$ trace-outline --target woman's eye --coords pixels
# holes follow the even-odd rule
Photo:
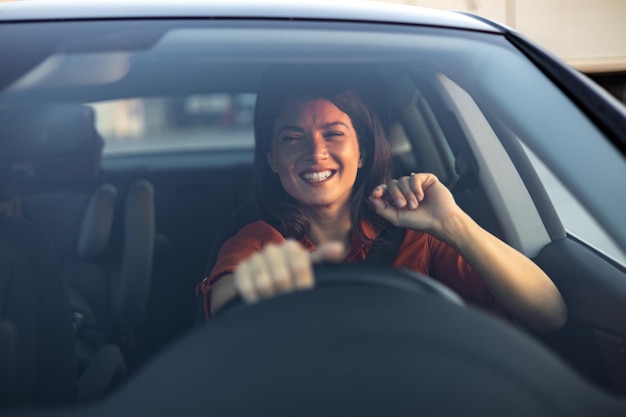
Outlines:
[[[302,137],[298,136],[286,135],[288,136],[283,136],[282,139],[283,142],[287,142],[287,143],[299,141],[298,140]]]
[[[325,137],[336,137],[345,135],[340,131],[330,131],[325,133]]]

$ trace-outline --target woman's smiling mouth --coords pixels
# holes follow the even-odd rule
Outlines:
[[[324,181],[328,179],[333,176],[337,172],[334,170],[324,170],[326,171],[312,172],[305,172],[300,174],[300,177],[307,182],[316,183]]]

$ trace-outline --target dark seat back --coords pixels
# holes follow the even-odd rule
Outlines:
[[[236,234],[242,228],[246,225],[258,220],[260,218],[256,208],[256,204],[254,199],[243,204],[234,210],[224,221],[222,225],[218,230],[213,240],[205,266],[204,275],[205,277],[209,276],[216,262],[220,250],[225,241]],[[197,301],[195,319],[195,325],[202,324],[205,320],[204,307],[204,300],[203,296],[198,296]]]
[[[0,405],[57,405],[70,403],[76,400],[77,386],[73,333],[70,308],[57,260],[50,242],[41,231],[28,222],[2,214],[0,221],[0,320],[2,324],[2,335],[0,339],[0,362],[15,360],[11,368],[3,368],[3,382],[0,386]]]
[[[123,251],[119,267],[119,274],[115,275],[112,284],[112,310],[115,320],[119,323],[124,323],[133,327],[138,327],[144,322],[148,303],[151,283],[154,248],[156,235],[155,225],[154,186],[143,178],[132,183],[126,195],[124,210],[124,224]]]
[[[236,234],[243,227],[260,219],[259,215],[256,208],[256,204],[254,200],[251,200],[236,208],[224,221],[214,237],[209,254],[206,262],[204,274],[208,277],[216,262],[219,251],[226,240]]]
[[[0,211],[0,370],[0,408],[9,407],[62,405],[98,399],[112,389],[125,376],[125,364],[118,347],[109,343],[96,349],[84,372],[78,377],[76,341],[72,318],[73,310],[70,303],[66,283],[63,281],[58,258],[48,238],[34,224]],[[0,184],[7,185],[11,169],[6,165],[0,165]],[[7,199],[11,196],[6,187],[1,187],[0,196]],[[4,209],[15,204],[5,204]]]

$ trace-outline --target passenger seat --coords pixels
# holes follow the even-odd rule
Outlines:
[[[71,311],[57,260],[49,240],[37,227],[24,220],[6,214],[12,205],[13,189],[11,182],[11,166],[0,160],[0,201],[4,204],[0,216],[0,408],[30,405],[61,405],[75,403],[77,396],[77,381],[73,331],[71,324]]]
[[[154,241],[154,189],[147,180],[135,181],[121,200],[114,185],[99,182],[103,142],[95,127],[94,112],[90,107],[81,105],[66,105],[52,108],[31,109],[15,116],[15,120],[26,119],[40,136],[47,138],[51,147],[67,148],[67,152],[54,158],[43,155],[34,155],[22,168],[17,211],[21,217],[37,225],[50,238],[60,260],[62,276],[67,285],[77,343],[79,373],[85,372],[103,346],[115,342],[125,354],[131,349],[134,329],[143,322],[149,291],[152,268]],[[121,236],[117,241],[112,234],[114,223],[118,221],[123,224]],[[116,219],[117,212],[122,215]]]

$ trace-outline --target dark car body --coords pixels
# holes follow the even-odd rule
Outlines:
[[[77,394],[38,401],[35,393],[9,392],[1,414],[64,415],[414,415],[420,411],[433,415],[621,415],[626,393],[626,220],[626,110],[600,87],[514,31],[478,16],[376,3],[254,2],[32,2],[0,4],[0,162],[3,178],[13,180],[7,205],[22,208],[11,214],[35,225],[51,242],[60,263],[60,276],[89,305],[81,311],[71,295],[68,318],[77,333],[86,314],[97,322],[95,345],[119,348],[128,375],[109,393],[97,383],[81,389],[80,378],[94,361],[80,367]],[[320,271],[320,288],[249,306],[237,306],[202,325],[194,287],[209,273],[221,242],[249,220],[240,209],[253,198],[253,102],[265,70],[287,66],[313,77],[322,72],[349,71],[370,88],[388,128],[397,175],[433,171],[453,192],[458,204],[482,226],[535,261],[553,279],[568,305],[568,323],[562,330],[541,336],[504,323],[472,306],[458,307],[419,279],[381,268]],[[29,390],[23,380],[28,348],[7,331],[5,355],[6,386]],[[95,188],[113,190],[106,220],[99,210],[85,221],[83,211]],[[86,136],[105,140],[101,162],[83,167],[92,154],[79,152]],[[109,228],[98,253],[83,241],[85,223]],[[9,293],[14,303],[30,303],[27,293]],[[104,360],[103,385],[113,380]],[[45,370],[30,379],[56,379]],[[92,352],[77,358],[88,362],[100,357]],[[149,262],[149,267],[127,261],[128,257]],[[83,350],[85,334],[75,334]]]

